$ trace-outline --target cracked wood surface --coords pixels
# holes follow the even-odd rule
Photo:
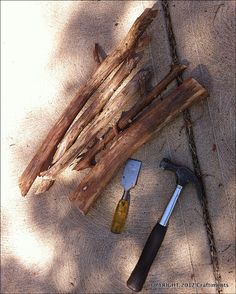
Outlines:
[[[137,44],[139,39],[153,20],[157,13],[158,10],[146,9],[135,21],[125,37],[107,57],[81,88],[79,89],[77,94],[63,112],[52,128],[50,130],[46,137],[37,150],[34,156],[21,175],[19,179],[19,185],[21,190],[22,196],[26,196],[33,183],[38,175],[49,167],[57,145],[61,140],[77,115],[92,95],[102,83],[122,61],[124,61]]]
[[[159,132],[167,125],[171,122],[182,112],[193,104],[198,102],[208,96],[207,90],[199,84],[195,79],[189,78],[182,83],[178,88],[173,90],[169,95],[165,96],[163,100],[159,99],[150,104],[140,116],[125,130],[115,137],[111,145],[105,148],[103,155],[95,166],[91,169],[89,173],[81,182],[76,190],[72,192],[69,198],[82,213],[87,214],[89,210],[94,203],[101,195],[105,187],[111,180],[120,167],[134,154],[140,147],[151,139],[154,135],[154,134]]]
[[[81,177],[76,171],[64,173],[48,194],[34,197],[35,187],[31,190],[27,199],[21,199],[17,184],[17,177],[60,114],[76,93],[78,87],[87,80],[95,66],[92,55],[94,43],[98,42],[107,53],[111,52],[128,31],[134,21],[146,7],[151,7],[156,1],[136,1],[60,2],[6,3],[3,3],[3,47],[3,68],[7,70],[8,83],[3,77],[3,98],[13,105],[10,113],[6,111],[6,102],[3,103],[3,118],[8,128],[3,128],[3,163],[7,174],[3,181],[2,206],[2,293],[47,293],[52,292],[67,293],[131,293],[125,284],[139,256],[147,237],[163,210],[175,186],[174,174],[158,170],[159,162],[164,156],[193,168],[181,116],[153,139],[137,151],[134,157],[143,161],[138,184],[132,192],[131,205],[125,232],[118,236],[110,233],[110,226],[115,206],[122,193],[120,182],[122,169],[108,186],[102,197],[85,218],[71,207],[67,195],[76,188]],[[230,1],[203,2],[195,1],[172,1],[170,9],[180,57],[190,62],[188,76],[192,75],[209,90],[210,94],[208,101],[192,108],[193,125],[198,154],[206,185],[210,211],[219,255],[222,281],[230,285],[224,289],[224,293],[235,293],[234,274],[234,215],[233,204],[234,154],[233,95],[235,91],[232,77],[234,70],[233,33],[234,3]],[[173,214],[165,240],[143,289],[143,293],[216,293],[215,288],[159,288],[159,283],[194,282],[215,283],[209,253],[209,249],[200,206],[193,186],[187,186]],[[149,48],[150,63],[154,70],[153,84],[161,80],[169,72],[171,60],[164,16],[160,3],[156,3],[159,13],[148,31],[152,38]],[[15,22],[19,24],[10,30],[10,24]]]
[[[171,68],[169,73],[156,85],[153,88],[149,93],[145,95],[141,93],[141,87],[139,90],[140,96],[141,94],[141,99],[135,104],[127,111],[123,113],[116,125],[116,129],[117,133],[115,133],[113,128],[110,128],[105,134],[102,139],[97,142],[91,149],[87,151],[73,169],[78,171],[92,166],[94,161],[96,162],[96,156],[118,133],[118,131],[127,128],[132,121],[139,112],[147,106],[157,97],[163,92],[172,81],[176,79],[179,74],[186,69],[186,65],[176,65]],[[143,80],[141,84],[144,84]]]

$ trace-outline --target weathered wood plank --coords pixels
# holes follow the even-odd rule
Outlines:
[[[77,115],[95,91],[109,75],[125,59],[135,47],[139,39],[155,17],[157,13],[157,10],[147,9],[139,17],[132,26],[124,39],[119,44],[114,51],[112,51],[97,69],[88,81],[81,88],[51,129],[44,140],[39,147],[34,156],[19,178],[19,186],[21,190],[22,196],[25,196],[28,192],[34,181],[38,175],[49,167],[56,148],[58,144]]]
[[[71,194],[70,199],[74,204],[82,213],[87,214],[90,208],[101,194],[114,175],[126,160],[139,148],[170,122],[171,122],[182,112],[193,104],[198,102],[207,97],[208,94],[206,89],[199,84],[196,80],[189,78],[182,83],[178,88],[174,90],[162,100],[156,100],[151,104],[147,108],[124,132],[122,132],[115,138],[110,147],[109,146],[105,149],[104,154],[94,168],[92,168],[90,172],[81,182],[76,190]]]
[[[117,127],[118,131],[127,128],[135,117],[136,116],[157,97],[163,92],[172,81],[176,79],[179,74],[186,69],[186,65],[175,65],[170,71],[157,85],[155,85],[153,89],[146,95],[143,92],[141,99],[134,104],[130,109],[123,113],[121,117],[117,123]],[[92,161],[95,161],[95,157],[97,153],[98,153],[114,138],[116,134],[111,127],[106,133],[103,138],[96,143],[93,147],[86,152],[83,157],[76,165],[74,169],[78,171],[93,166]],[[140,94],[140,88],[139,91]]]

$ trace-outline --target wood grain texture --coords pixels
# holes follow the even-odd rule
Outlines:
[[[127,35],[120,43],[114,51],[110,53],[97,69],[90,79],[86,83],[66,108],[59,119],[51,129],[34,156],[20,177],[19,182],[19,186],[22,193],[22,197],[26,195],[34,181],[41,171],[46,170],[50,164],[57,145],[58,144],[78,113],[83,107],[89,98],[115,68],[127,57],[137,44],[138,40],[156,16],[158,10],[146,9],[137,19],[130,29]]]
[[[130,97],[129,92],[133,92],[135,87],[136,89],[139,86],[138,81],[140,72],[138,72],[131,81],[127,83],[123,90],[112,100],[108,102],[106,106],[100,114],[92,121],[87,130],[82,133],[81,135],[62,157],[52,167],[46,171],[42,173],[43,178],[48,179],[55,179],[65,168],[69,166],[72,162],[83,150],[93,139],[95,139],[98,134],[102,129],[107,127],[110,122],[116,115],[121,116],[123,107],[128,101]],[[145,73],[148,75],[148,72]]]
[[[118,95],[117,100],[119,101],[108,101],[115,93],[118,88],[122,89],[124,87],[123,91],[127,90],[128,93],[127,85],[121,85],[123,80],[129,76],[129,75],[136,66],[142,57],[140,55],[135,57],[126,59],[110,81],[106,82],[101,91],[94,93],[94,99],[91,104],[72,125],[69,131],[65,135],[59,145],[52,162],[50,168],[42,173],[44,175],[38,188],[36,194],[40,194],[45,192],[50,189],[54,182],[57,175],[70,165],[73,160],[78,156],[89,143],[96,139],[96,135],[109,123],[114,115],[122,112],[121,107],[128,99],[128,94],[125,98]],[[84,127],[87,130],[83,131]],[[103,109],[106,104],[105,110]]]
[[[123,130],[129,126],[134,118],[147,106],[158,96],[163,92],[166,88],[180,73],[186,69],[186,65],[175,65],[170,71],[157,85],[155,85],[153,89],[146,95],[143,93],[140,98],[135,105],[133,105],[130,109],[123,113],[121,117],[117,123],[117,131]],[[101,139],[90,149],[86,153],[76,165],[73,169],[78,171],[92,166],[94,163],[96,154],[100,152],[117,134],[115,133],[113,129],[109,129]],[[140,80],[143,79],[140,75]],[[144,81],[145,83],[145,78]]]
[[[134,152],[145,143],[152,138],[155,133],[159,131],[170,122],[175,119],[178,114],[192,105],[192,104],[200,101],[208,95],[207,91],[196,81],[192,79],[188,79],[179,87],[162,100],[155,101],[131,124],[129,128],[117,136],[113,141],[111,146],[106,148],[103,156],[96,165],[82,181],[76,190],[70,195],[70,199],[74,204],[82,213],[87,214],[90,208],[101,194],[105,187],[110,181],[115,173]]]
[[[73,144],[86,126],[103,110],[104,106],[108,103],[109,99],[113,96],[122,83],[128,76],[140,61],[141,57],[132,58],[131,55],[128,59],[123,62],[121,66],[118,70],[110,80],[104,82],[100,91],[100,89],[94,94],[95,98],[91,105],[84,111],[78,119],[74,121],[71,127],[60,142],[53,158],[53,164],[58,161]]]
[[[81,216],[69,203],[67,195],[77,187],[81,179],[77,172],[64,172],[50,192],[42,197],[33,197],[35,190],[34,186],[29,192],[27,199],[21,199],[17,183],[18,175],[33,156],[36,149],[65,107],[76,94],[78,89],[89,77],[95,66],[92,56],[94,43],[99,42],[107,53],[111,52],[126,34],[134,21],[146,7],[150,7],[157,1],[72,1],[36,2],[32,5],[27,2],[8,2],[4,1],[1,7],[11,6],[6,10],[2,10],[3,20],[3,64],[3,100],[3,138],[2,163],[6,173],[2,182],[3,193],[1,198],[2,212],[2,281],[1,285],[3,293],[125,293],[132,293],[126,286],[126,282],[135,264],[153,226],[161,215],[175,186],[174,174],[161,171],[158,167],[162,157],[169,157],[174,161],[192,168],[190,155],[181,116],[136,152],[133,156],[143,162],[137,186],[131,193],[131,204],[125,232],[119,238],[110,232],[110,226],[115,207],[122,194],[122,188],[120,184],[122,168],[107,187],[102,197],[94,206],[86,217]],[[160,288],[159,283],[187,282],[214,283],[207,242],[201,209],[193,186],[187,186],[173,214],[165,240],[146,282],[142,293],[190,293],[190,288]],[[219,104],[217,85],[222,76],[229,90],[232,86],[228,79],[233,65],[232,58],[227,52],[231,47],[223,43],[234,44],[230,32],[225,42],[224,30],[231,32],[230,25],[232,18],[233,9],[227,10],[228,21],[225,20],[221,31],[222,8],[227,8],[229,4],[219,9],[214,22],[218,26],[212,27],[214,16],[219,3],[190,3],[192,18],[188,17],[188,2],[175,1],[172,13],[175,17],[176,34],[178,35],[178,50],[185,50],[181,56],[190,60],[190,72],[202,62],[198,60],[190,38],[198,38],[198,46],[203,46],[204,56],[210,53],[208,64],[216,77],[213,88],[206,75],[203,80],[196,69],[192,74],[214,94],[208,101],[226,109],[228,99],[220,81],[221,99]],[[230,198],[232,194],[232,184],[220,186],[217,195],[214,186],[221,184],[220,167],[215,163],[216,151],[212,151],[212,135],[206,132],[212,129],[205,103],[202,116],[202,106],[193,106],[194,124],[199,155],[204,154],[200,164],[210,165],[204,171],[209,194],[215,207],[212,212],[216,217],[219,248],[225,268],[226,281],[231,281],[234,274],[231,265],[233,253],[231,244],[232,232],[227,229],[229,216],[224,195],[226,187]],[[161,4],[157,2],[159,13],[148,31],[152,38],[149,48],[150,63],[154,70],[154,85],[169,72],[171,61]],[[222,133],[233,131],[232,124],[225,120],[232,115],[230,107],[229,115],[221,117],[223,125]],[[216,293],[214,287],[205,288],[199,287],[192,289],[194,293]],[[195,16],[197,29],[190,33],[190,19],[194,20]],[[220,121],[216,111],[215,121],[218,132]],[[209,34],[207,29],[209,24],[214,34]],[[6,102],[11,104],[11,113],[6,106]],[[8,76],[7,91],[4,90]],[[204,31],[198,29],[204,24]],[[205,44],[213,50],[206,49]],[[216,42],[217,47],[211,47]]]

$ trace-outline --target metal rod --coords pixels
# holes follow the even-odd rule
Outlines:
[[[128,200],[129,202],[130,198],[130,192],[131,191],[127,190],[128,191],[124,190],[123,195],[121,199],[124,200]]]
[[[183,187],[179,185],[178,184],[165,210],[159,223],[163,226],[167,226],[167,224],[174,208],[179,196],[181,191]]]

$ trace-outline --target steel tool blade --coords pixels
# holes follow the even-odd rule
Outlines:
[[[125,166],[122,178],[122,186],[124,187],[125,191],[127,191],[134,187],[136,184],[141,167],[141,161],[132,159],[128,159]]]

